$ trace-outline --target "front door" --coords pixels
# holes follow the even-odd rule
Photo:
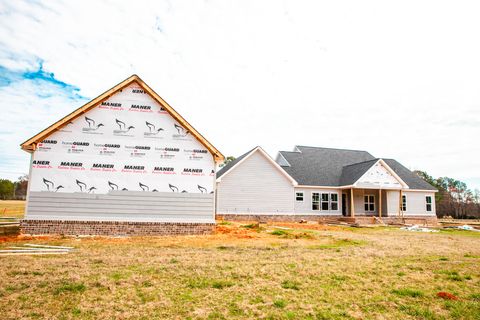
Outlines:
[[[347,195],[344,193],[342,193],[342,215],[345,216],[347,215]]]

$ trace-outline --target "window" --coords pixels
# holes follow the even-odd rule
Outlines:
[[[403,211],[407,211],[407,199],[406,195],[402,195],[402,199],[401,210]]]
[[[373,195],[365,195],[364,198],[364,208],[365,212],[374,212],[375,210],[375,196]]]
[[[321,203],[322,209],[322,211],[328,211],[329,207],[329,194],[327,193],[322,193]]]
[[[338,209],[338,194],[334,193],[331,193],[330,196],[330,210],[335,211],[339,210]]]
[[[320,208],[320,197],[319,193],[312,193],[312,210],[319,210]]]
[[[430,196],[426,196],[426,210],[427,212],[431,212],[432,210],[432,197]]]
[[[298,201],[303,202],[304,198],[304,193],[302,192],[296,192],[296,201]]]

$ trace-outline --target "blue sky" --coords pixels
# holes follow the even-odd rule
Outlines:
[[[422,169],[435,176],[447,176],[466,181],[471,188],[480,188],[480,79],[479,4],[475,1],[405,1],[397,3],[381,1],[163,1],[19,1],[0,1],[0,103],[3,125],[0,130],[0,176],[13,179],[28,171],[28,154],[19,149],[20,143],[133,73],[138,74],[218,148],[226,155],[238,155],[260,144],[273,156],[280,150],[291,150],[295,144],[367,150],[377,157],[395,158],[411,169]]]

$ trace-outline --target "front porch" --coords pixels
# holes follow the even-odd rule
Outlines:
[[[412,214],[405,215],[407,208],[407,198],[401,189],[387,189],[353,188],[342,190],[342,216],[339,220],[345,222],[363,224],[404,224],[433,225],[437,225],[437,219],[435,215],[431,216],[427,216],[419,214],[414,215]]]
[[[353,218],[358,217],[402,217],[403,215],[402,206],[400,205],[402,197],[402,190],[386,189],[351,188],[342,190],[342,215],[345,217],[349,217]]]

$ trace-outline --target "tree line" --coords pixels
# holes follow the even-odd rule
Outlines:
[[[5,200],[24,200],[26,197],[28,185],[28,174],[20,177],[14,182],[7,179],[0,179],[0,199]]]
[[[424,171],[414,171],[418,176],[436,188],[439,191],[435,194],[436,206],[436,213],[438,217],[450,216],[457,219],[476,218],[480,218],[480,190],[476,189],[472,191],[468,188],[466,183],[449,177],[444,177],[434,178]]]

